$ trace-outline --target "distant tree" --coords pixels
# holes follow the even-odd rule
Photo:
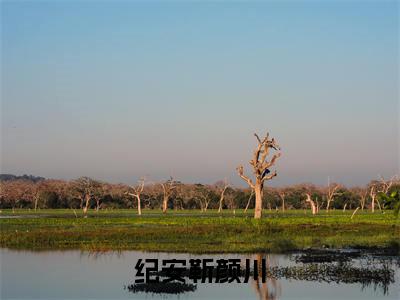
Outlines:
[[[17,180],[3,181],[0,182],[0,197],[2,200],[4,206],[13,209],[17,208],[21,208],[25,206],[29,206],[32,207],[32,203],[34,203],[34,198],[36,194],[36,186],[34,182],[28,180],[18,179]]]
[[[399,177],[396,175],[391,178],[391,179],[387,181],[382,177],[381,178],[381,185],[378,194],[378,204],[380,199],[381,200],[385,209],[393,209],[395,216],[397,217],[399,216],[400,206],[400,182]]]
[[[340,193],[336,191],[340,188],[340,185],[338,184],[331,184],[329,178],[328,179],[328,185],[326,189],[325,190],[327,202],[326,209],[327,213],[329,211],[331,203],[334,201],[335,196],[341,195],[340,194]]]
[[[394,214],[397,218],[399,216],[400,206],[400,195],[399,191],[393,191],[388,195],[382,192],[380,192],[379,196],[380,198],[383,202],[384,208],[389,209],[393,209],[394,213]]]
[[[138,215],[140,215],[142,214],[141,207],[141,195],[144,189],[145,182],[145,178],[143,176],[139,181],[138,185],[133,187],[131,187],[132,192],[127,192],[127,194],[136,198],[137,200]]]
[[[208,187],[202,184],[196,184],[194,185],[195,189],[195,196],[197,200],[198,198],[199,205],[202,212],[206,212],[208,208],[210,203],[215,195],[210,187]]]
[[[358,205],[362,211],[364,210],[366,203],[367,198],[368,196],[368,192],[369,192],[367,188],[363,187],[355,187],[351,189],[351,191],[352,193],[358,196],[359,201],[359,205]]]
[[[168,202],[173,192],[176,188],[176,183],[173,178],[172,175],[168,180],[161,184],[163,191],[163,202],[162,209],[163,213],[166,213],[168,206]]]
[[[310,203],[311,209],[313,215],[317,214],[317,207],[315,203],[311,198],[311,196],[308,192],[306,195],[307,197],[306,202]]]
[[[41,206],[45,208],[59,208],[58,197],[56,193],[56,192],[48,190],[41,190],[39,193],[39,197],[40,201],[42,204]]]
[[[0,181],[10,181],[19,180],[30,181],[34,183],[45,180],[45,178],[39,176],[27,175],[25,174],[21,176],[17,176],[12,174],[0,174]]]
[[[71,182],[71,190],[74,196],[81,200],[81,204],[80,206],[83,211],[84,217],[87,217],[88,210],[90,206],[90,201],[96,197],[99,192],[101,188],[101,183],[95,180],[88,177],[81,177]]]
[[[225,197],[225,193],[228,187],[229,187],[229,183],[228,183],[226,178],[225,177],[224,181],[219,181],[215,184],[215,188],[218,192],[220,196],[219,203],[218,213],[221,213],[223,206]]]

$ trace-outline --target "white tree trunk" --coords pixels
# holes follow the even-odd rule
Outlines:
[[[141,200],[139,195],[137,196],[136,196],[138,203],[138,215],[141,215],[142,214],[141,207]]]
[[[313,215],[315,215],[317,213],[317,209],[315,204],[313,200],[312,200],[310,195],[308,193],[307,196],[306,202],[309,202],[311,206],[311,210]]]
[[[255,194],[255,209],[254,218],[256,219],[260,219],[262,216],[262,205],[263,187],[263,183],[259,181],[257,181],[254,188]]]
[[[162,211],[164,213],[166,213],[168,206],[168,196],[167,198],[164,194],[163,200],[163,204]]]

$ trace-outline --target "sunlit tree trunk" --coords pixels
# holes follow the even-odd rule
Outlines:
[[[317,209],[315,204],[314,202],[311,198],[310,194],[306,194],[307,196],[306,202],[310,203],[311,207],[312,214],[315,215],[317,213]]]

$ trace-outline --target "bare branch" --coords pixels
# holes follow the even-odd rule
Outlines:
[[[244,173],[243,166],[239,166],[238,168],[237,166],[237,170],[239,175],[242,179],[246,181],[251,188],[254,188],[254,185],[251,179],[244,175]]]

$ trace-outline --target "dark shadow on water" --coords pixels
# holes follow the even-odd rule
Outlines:
[[[173,294],[177,295],[189,292],[194,292],[198,286],[192,284],[188,284],[177,282],[167,282],[169,283],[162,282],[157,283],[145,283],[133,284],[123,287],[130,292],[135,293],[141,292],[155,294]]]

